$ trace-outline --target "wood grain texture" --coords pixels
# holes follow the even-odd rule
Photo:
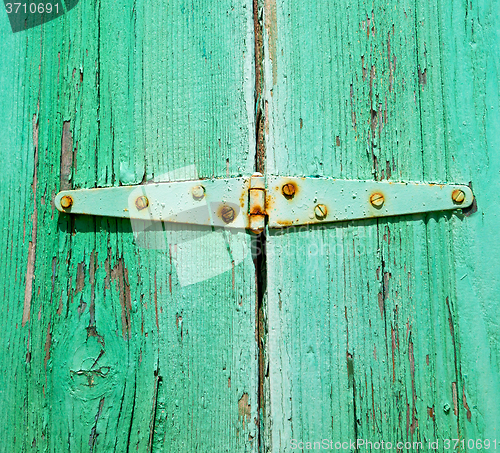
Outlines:
[[[114,186],[152,181],[233,176],[252,173],[254,163],[254,65],[253,14],[251,1],[95,1],[81,1],[69,14],[42,26],[12,35],[6,15],[1,20],[0,137],[4,157],[1,182],[2,304],[0,406],[5,418],[0,428],[0,451],[102,452],[149,451],[257,451],[257,354],[255,336],[256,285],[250,238],[246,233],[198,228],[183,229],[105,218],[59,215],[52,202],[59,189]]]
[[[497,3],[488,1],[432,4],[421,1],[358,2],[340,1],[297,2],[265,0],[264,11],[266,141],[268,174],[404,181],[471,183],[477,199],[477,212],[423,215],[342,223],[327,226],[270,231],[267,243],[267,370],[267,450],[275,452],[292,451],[292,440],[308,442],[363,440],[393,442],[424,442],[440,440],[438,451],[444,451],[443,438],[495,439],[500,429],[498,372],[499,248],[493,232],[500,227],[495,202],[498,191],[499,73]]]

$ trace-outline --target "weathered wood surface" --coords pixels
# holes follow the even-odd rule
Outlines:
[[[440,441],[438,451],[445,451],[442,438],[497,439],[500,432],[499,332],[500,248],[495,233],[499,227],[498,205],[499,181],[499,49],[498,2],[327,1],[301,2],[264,0],[266,146],[268,174],[406,181],[470,183],[477,198],[477,212],[421,215],[270,232],[267,242],[267,366],[267,444],[271,452],[291,452],[293,441],[346,441],[360,439],[389,442]]]
[[[122,1],[103,3],[82,0],[72,12],[43,26],[13,35],[5,17],[0,22],[0,141],[4,155],[0,186],[3,307],[2,311],[0,405],[3,415],[0,451],[208,451],[257,451],[259,430],[257,393],[256,286],[248,234],[192,228],[164,228],[112,219],[59,216],[51,201],[59,189],[134,184],[148,181],[248,174],[254,170],[255,129],[254,124],[254,28],[251,2]],[[413,216],[271,232],[267,240],[267,293],[264,302],[265,391],[262,451],[291,451],[291,439],[307,441],[357,439],[425,442],[442,438],[495,439],[500,427],[499,337],[500,251],[495,236],[499,224],[495,209],[499,191],[499,34],[496,2],[429,4],[425,2],[264,2],[264,125],[268,174],[313,175],[382,180],[472,183],[478,206],[466,214]]]
[[[160,180],[234,176],[254,171],[254,63],[253,14],[251,1],[84,1],[63,17],[28,31],[12,34],[4,12],[0,21],[0,106],[2,162],[1,180],[2,308],[0,406],[2,414],[0,451],[102,452],[149,451],[189,452],[198,451],[257,451],[257,352],[255,337],[256,282],[248,235],[243,232],[165,229],[115,219],[60,216],[52,203],[59,189],[114,186]]]

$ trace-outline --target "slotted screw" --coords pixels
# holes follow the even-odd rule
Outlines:
[[[317,218],[321,220],[325,218],[327,215],[327,207],[323,204],[317,204],[314,211]]]
[[[205,194],[205,190],[203,186],[199,185],[197,185],[192,188],[192,195],[194,199],[199,200],[203,198]]]
[[[142,210],[148,207],[149,203],[148,199],[144,196],[141,196],[137,198],[135,202],[136,207],[138,210]]]
[[[465,199],[465,194],[462,190],[458,189],[457,189],[452,192],[452,199],[454,203],[459,204],[463,203]]]
[[[291,183],[286,183],[288,184],[283,185],[282,190],[283,195],[287,198],[293,198],[295,194],[296,190],[295,185]]]
[[[384,196],[380,193],[373,193],[370,198],[370,202],[374,207],[379,208],[384,204]]]
[[[60,202],[61,206],[65,209],[67,209],[71,207],[73,203],[73,200],[71,196],[70,196],[67,195],[62,197]]]
[[[225,223],[230,223],[234,220],[235,216],[235,212],[233,208],[229,206],[223,206],[221,210],[221,214],[222,218]]]

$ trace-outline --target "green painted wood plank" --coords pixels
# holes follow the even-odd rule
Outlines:
[[[201,1],[139,2],[127,1],[107,3],[98,1],[80,2],[70,13],[45,25],[13,35],[5,16],[1,22],[1,117],[6,126],[0,134],[6,162],[1,176],[2,254],[10,258],[1,275],[4,291],[2,345],[1,409],[8,416],[1,429],[2,451],[177,451],[257,451],[257,355],[255,337],[256,283],[249,235],[201,228],[180,229],[113,219],[59,216],[52,203],[59,189],[136,184],[151,180],[236,176],[253,172],[254,127],[253,14],[250,1],[226,2]]]
[[[493,52],[498,43],[498,26],[494,24],[493,2],[480,2],[476,5],[431,5],[424,2],[278,2],[267,0],[264,7],[266,141],[268,174],[315,175],[360,179],[437,182],[470,182],[483,201],[482,215],[436,214],[269,232],[267,277],[268,361],[268,451],[292,451],[292,439],[314,442],[324,439],[419,442],[447,438],[493,438],[498,431],[497,396],[498,342],[493,326],[497,324],[498,284],[493,274],[498,267],[495,249],[483,247],[497,223],[491,195],[481,194],[481,188],[497,183],[498,164],[492,154],[498,136],[498,56]]]
[[[475,4],[453,5],[439,5],[439,31],[446,39],[441,40],[441,68],[443,109],[442,126],[446,133],[447,161],[451,174],[471,183],[477,199],[477,212],[466,218],[452,218],[452,224],[456,255],[455,266],[457,278],[454,296],[459,338],[461,386],[458,393],[459,404],[464,408],[464,438],[495,438],[500,431],[500,409],[496,402],[500,390],[499,371],[498,303],[500,288],[498,277],[500,250],[495,238],[499,225],[497,205],[499,157],[500,63],[498,48],[500,42],[499,25],[496,19],[498,6],[495,2],[482,1]]]

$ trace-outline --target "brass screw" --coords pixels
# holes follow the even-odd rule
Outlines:
[[[288,184],[283,185],[282,190],[283,195],[288,199],[293,198],[295,194],[296,190],[295,185],[291,183],[286,183]]]
[[[199,200],[203,198],[205,194],[205,190],[203,186],[199,185],[197,185],[192,188],[192,195],[194,199]]]
[[[381,208],[384,203],[384,196],[380,193],[373,193],[370,198],[370,203],[376,208]]]
[[[139,196],[135,201],[136,208],[139,210],[142,210],[149,206],[149,202],[146,196]]]
[[[71,196],[65,195],[67,196],[63,196],[60,201],[61,206],[65,209],[67,209],[71,207],[73,203],[73,200]]]
[[[327,215],[327,208],[326,206],[322,204],[318,204],[315,208],[314,212],[315,212],[316,217],[321,220],[325,218]]]
[[[229,206],[223,206],[221,210],[221,214],[222,218],[225,223],[230,223],[234,220],[235,216],[235,212],[233,208]]]
[[[457,189],[452,192],[452,199],[454,203],[459,204],[463,203],[465,199],[465,194],[462,190],[458,189]]]

